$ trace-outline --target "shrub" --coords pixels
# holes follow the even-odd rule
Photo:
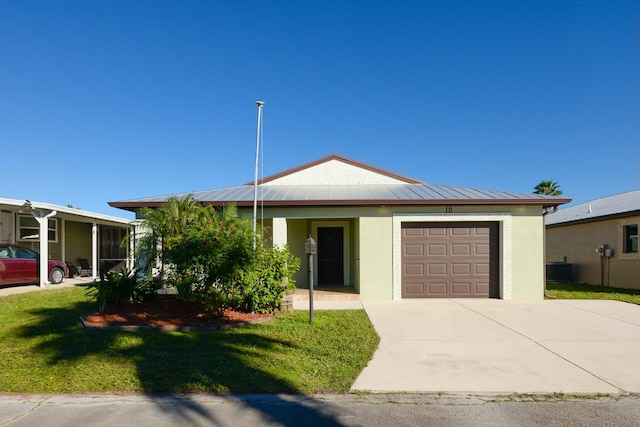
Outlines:
[[[104,278],[90,285],[88,293],[92,300],[96,300],[99,306],[99,311],[103,312],[107,304],[132,302],[137,303],[146,300],[155,294],[154,286],[148,280],[140,280],[136,278],[135,270],[127,270],[124,266],[119,274],[108,270],[104,275]]]
[[[293,275],[300,265],[300,261],[291,255],[287,248],[281,249],[265,247],[258,237],[254,247],[254,236],[250,219],[238,217],[235,206],[228,206],[219,214],[212,208],[175,201],[180,206],[190,206],[185,214],[189,219],[180,223],[180,233],[175,226],[172,232],[178,234],[165,239],[166,243],[163,258],[172,266],[167,272],[168,280],[174,284],[183,299],[204,304],[205,308],[210,314],[219,315],[228,308],[250,312],[266,313],[275,311],[279,306],[283,292],[294,287]],[[175,212],[174,208],[168,208],[168,213]],[[154,222],[161,216],[156,212]]]

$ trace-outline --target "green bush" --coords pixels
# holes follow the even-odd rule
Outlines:
[[[185,300],[202,303],[209,314],[221,315],[227,308],[249,312],[269,313],[277,310],[284,292],[295,287],[293,275],[300,266],[300,261],[289,253],[288,248],[280,249],[271,247],[259,237],[254,237],[252,220],[238,217],[236,206],[229,206],[219,213],[209,206],[204,207],[184,200],[171,200],[147,218],[150,228],[162,239],[164,248],[162,255],[165,264],[170,266],[166,271],[168,279],[177,289],[180,296]],[[171,234],[165,237],[168,229]]]
[[[127,270],[124,266],[119,274],[108,270],[104,275],[105,278],[89,285],[88,295],[98,303],[100,312],[104,311],[108,304],[126,303],[127,302],[137,303],[146,300],[155,294],[154,288],[149,281],[136,279],[135,270]]]

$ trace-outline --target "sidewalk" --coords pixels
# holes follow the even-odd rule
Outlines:
[[[41,287],[38,285],[19,285],[3,287],[0,287],[0,297],[37,291],[42,291],[67,287],[80,286],[85,286],[93,282],[91,277],[77,277],[75,278],[65,278],[62,283],[54,285],[48,285]]]

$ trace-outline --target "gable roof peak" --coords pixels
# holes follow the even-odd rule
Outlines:
[[[338,154],[332,154],[324,157],[264,178],[259,183],[278,185],[305,184],[305,177],[315,184],[335,185],[359,183],[367,184],[378,183],[424,184],[424,182],[360,162]],[[245,184],[253,185],[253,182]],[[350,181],[351,178],[357,182]]]

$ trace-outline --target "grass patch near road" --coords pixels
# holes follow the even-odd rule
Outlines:
[[[583,299],[606,300],[613,300],[636,304],[640,304],[640,290],[588,285],[587,284],[567,283],[555,283],[547,282],[547,293],[553,297],[559,299]]]
[[[363,310],[335,311],[316,311],[313,324],[309,323],[308,310],[280,316],[272,323],[213,332],[121,332],[83,329],[78,317],[96,310],[96,304],[88,302],[84,288],[64,288],[4,297],[0,298],[0,390],[7,392],[46,393],[99,392],[140,392],[151,393],[170,392],[297,393],[346,392],[372,356],[380,340]]]

